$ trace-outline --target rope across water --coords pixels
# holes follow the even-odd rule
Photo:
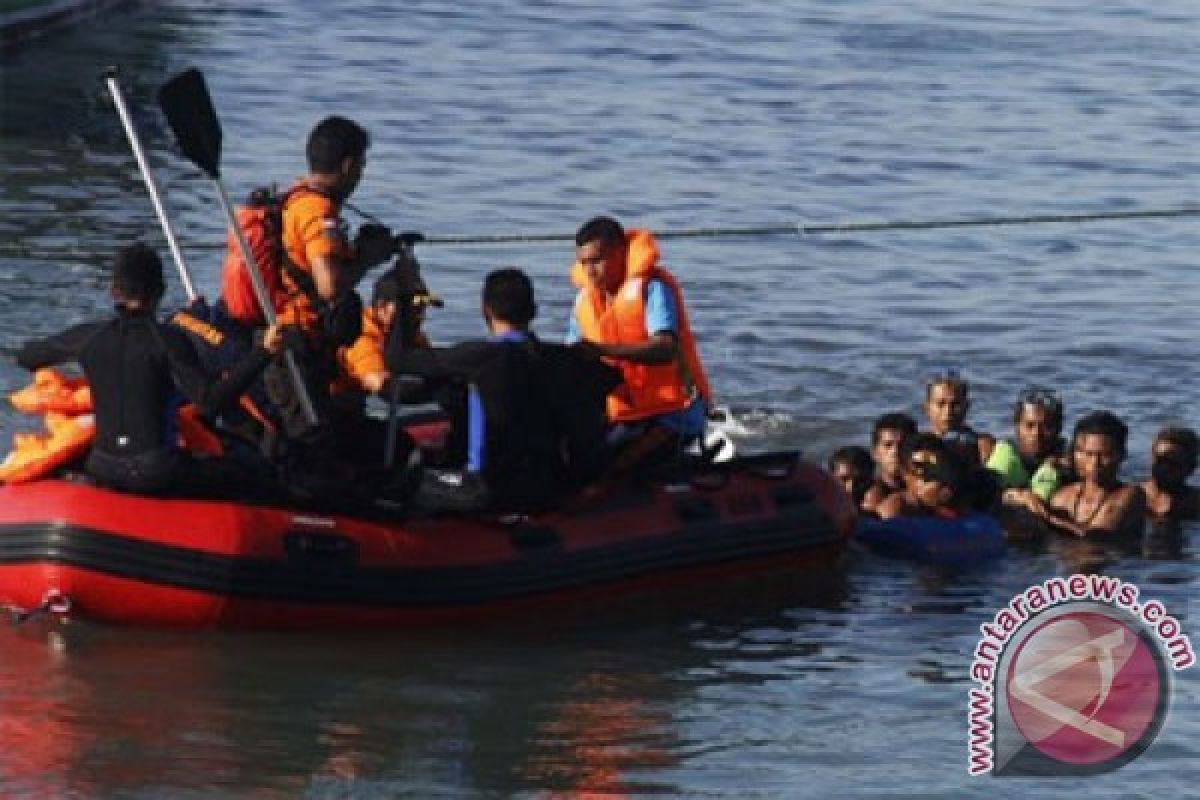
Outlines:
[[[654,235],[660,239],[685,238],[757,237],[893,231],[1046,224],[1053,223],[1083,223],[1114,220],[1165,219],[1200,215],[1200,207],[1183,207],[1174,209],[1010,216],[980,217],[958,219],[867,221],[807,225],[803,224],[656,230]],[[574,241],[574,234],[533,234],[466,235],[462,236],[428,236],[422,245],[485,245]]]

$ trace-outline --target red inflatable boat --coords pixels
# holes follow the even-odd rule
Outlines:
[[[784,568],[828,567],[837,559],[854,525],[854,513],[843,490],[823,471],[791,452],[738,459],[677,483],[593,493],[561,511],[532,518],[440,517],[376,520],[219,502],[138,497],[56,479],[0,488],[0,605],[19,610],[39,609],[108,623],[193,628],[330,628],[399,627],[484,619],[537,607],[558,609],[572,602],[706,582]]]

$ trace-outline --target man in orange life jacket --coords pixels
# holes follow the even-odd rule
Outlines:
[[[385,351],[392,336],[399,338],[398,346],[404,349],[432,347],[422,328],[427,307],[442,307],[442,298],[429,292],[422,279],[415,259],[406,254],[399,257],[395,266],[379,277],[374,284],[371,302],[362,314],[362,332],[354,343],[337,351],[338,374],[331,389],[334,409],[333,422],[337,435],[339,452],[356,463],[378,463],[383,455],[381,444],[386,437],[386,422],[366,415],[367,395],[376,394],[403,403],[424,403],[432,400],[422,383],[392,377],[385,363]],[[412,444],[402,436],[401,451]],[[405,461],[402,452],[396,459],[396,464]]]
[[[703,435],[707,412],[713,406],[710,387],[694,341],[679,284],[659,263],[659,250],[652,234],[644,230],[625,231],[616,220],[601,215],[585,223],[576,234],[576,261],[572,276],[579,288],[566,342],[585,342],[597,353],[619,366],[624,380],[608,397],[608,418],[614,426],[612,440],[617,444],[647,434],[680,445]]]
[[[304,335],[288,341],[299,361],[310,396],[322,420],[315,431],[301,413],[291,382],[282,364],[272,364],[267,373],[268,394],[281,412],[286,430],[294,439],[328,431],[329,386],[335,373],[335,349],[351,344],[361,332],[361,303],[353,289],[367,269],[385,261],[394,250],[394,240],[388,228],[373,223],[362,226],[352,244],[340,215],[342,204],[356,189],[364,170],[369,139],[365,130],[349,119],[331,115],[316,125],[308,139],[306,153],[310,172],[288,191],[282,210],[283,248],[282,282],[286,297],[278,311],[281,324],[296,326]]]

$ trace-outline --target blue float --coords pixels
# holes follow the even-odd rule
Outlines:
[[[928,516],[904,516],[886,520],[872,519],[860,520],[856,533],[857,540],[875,552],[886,556],[945,566],[965,566],[997,558],[1005,554],[1006,546],[1003,530],[995,517],[984,513],[974,513],[951,519]]]

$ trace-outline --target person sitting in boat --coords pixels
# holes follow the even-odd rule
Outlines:
[[[336,373],[336,348],[352,344],[361,332],[362,303],[354,289],[368,268],[387,261],[395,249],[395,239],[385,226],[371,223],[362,226],[352,243],[340,214],[343,204],[357,188],[364,170],[370,137],[360,125],[344,117],[332,116],[321,120],[309,134],[306,150],[309,172],[287,191],[281,210],[283,252],[281,278],[284,296],[277,314],[282,324],[294,326],[302,335],[289,337],[289,349],[293,352],[318,419],[315,425],[304,412],[287,365],[282,360],[272,364],[265,373],[267,394],[279,413],[287,436],[295,443],[308,443],[317,454],[330,436],[330,386]]]
[[[1122,483],[1118,478],[1118,470],[1126,455],[1127,427],[1117,416],[1107,411],[1095,411],[1077,421],[1072,438],[1072,462],[1079,481],[1056,490],[1050,501],[1047,522],[1056,529],[1079,536],[1140,534],[1146,509],[1146,497],[1140,485]]]
[[[931,432],[941,438],[957,451],[960,457],[969,465],[979,465],[985,462],[994,442],[990,435],[977,432],[965,422],[970,405],[968,382],[958,370],[950,368],[934,373],[927,383],[923,409]]]
[[[1188,478],[1197,470],[1199,444],[1196,432],[1192,428],[1169,426],[1160,430],[1154,438],[1151,448],[1151,478],[1140,485],[1146,496],[1147,513],[1157,518],[1181,520],[1196,519],[1200,514],[1200,488],[1187,484]]]
[[[986,462],[986,467],[998,476],[1002,489],[1003,504],[1012,507],[1023,507],[1035,514],[1043,514],[1045,505],[1063,482],[1067,467],[1065,460],[1065,442],[1061,436],[1063,421],[1063,405],[1061,396],[1056,390],[1033,386],[1019,391],[1013,410],[1014,438],[997,440],[992,447]]]
[[[481,510],[530,511],[546,508],[564,491],[596,476],[604,466],[605,398],[620,378],[616,371],[582,349],[542,343],[529,329],[537,310],[532,282],[520,268],[503,268],[487,274],[482,291],[482,309],[490,338],[463,342],[449,348],[405,348],[392,338],[385,353],[386,366],[396,375],[415,375],[434,383],[457,388],[465,398],[451,424],[468,434],[465,462],[451,469],[427,469],[416,499],[420,506],[436,510],[465,512]]]
[[[856,508],[861,508],[865,494],[872,483],[875,466],[869,452],[861,446],[849,445],[838,449],[830,456],[827,467],[832,476],[842,484],[852,499]]]
[[[906,440],[901,457],[905,467],[904,490],[890,495],[877,506],[877,515],[884,520],[902,516],[933,516],[952,518],[960,516],[965,509],[964,490],[967,480],[967,467],[957,450],[935,434],[920,433]]]
[[[889,412],[877,418],[873,424],[871,439],[871,455],[876,466],[874,481],[868,489],[859,506],[863,512],[874,514],[882,501],[891,495],[903,491],[905,467],[901,455],[905,441],[918,433],[917,423],[909,414],[902,412]]]
[[[385,363],[385,351],[389,337],[396,336],[402,348],[429,348],[431,344],[423,329],[426,308],[443,306],[441,298],[428,291],[415,260],[401,255],[395,266],[378,278],[373,287],[371,303],[363,312],[361,334],[351,345],[340,348],[337,353],[338,374],[331,388],[333,426],[336,436],[338,453],[357,464],[378,464],[384,456],[382,444],[386,438],[386,423],[367,414],[366,404],[368,396],[374,394],[398,403],[424,403],[433,400],[420,382],[393,381]],[[394,463],[403,462],[412,443],[401,435]]]
[[[17,353],[17,364],[29,370],[74,361],[81,365],[90,386],[95,416],[95,437],[85,468],[100,484],[123,491],[151,494],[226,495],[243,493],[263,484],[249,467],[228,458],[197,458],[178,448],[176,432],[171,424],[181,394],[196,405],[203,416],[210,417],[239,396],[283,345],[279,325],[269,327],[260,342],[221,381],[211,381],[201,366],[191,345],[177,328],[159,323],[155,316],[165,288],[161,259],[153,250],[139,242],[119,250],[113,262],[111,292],[117,310],[111,319],[77,325],[53,337],[26,342]]]
[[[617,220],[602,215],[586,222],[575,235],[577,261],[571,273],[578,290],[566,340],[568,344],[581,343],[620,368],[624,380],[608,398],[608,418],[613,427],[611,441],[617,447],[629,442],[629,450],[674,454],[704,433],[707,414],[713,407],[713,398],[688,319],[681,289],[673,276],[659,264],[659,250],[654,236],[647,230],[625,231]]]

